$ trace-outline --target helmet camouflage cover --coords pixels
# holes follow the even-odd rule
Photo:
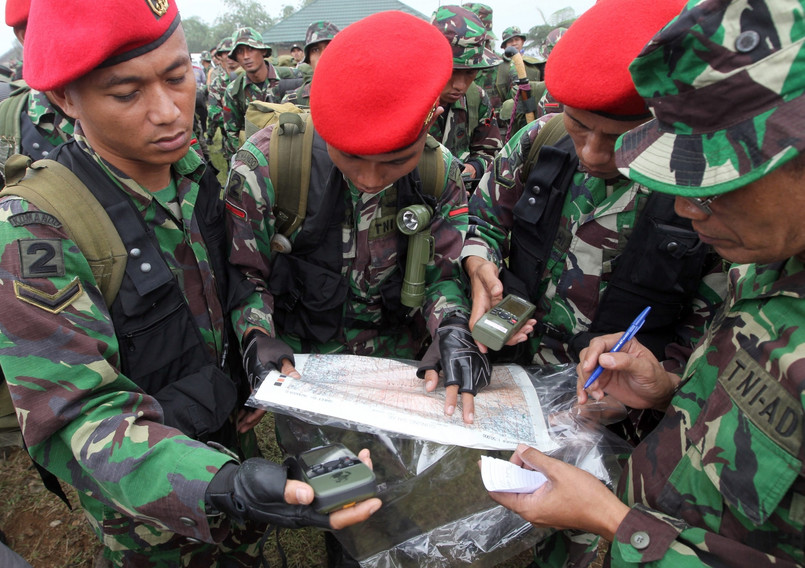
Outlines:
[[[310,46],[323,41],[331,41],[339,31],[338,27],[328,21],[318,21],[309,25],[307,29],[304,50],[304,62],[309,64],[309,50]]]
[[[232,37],[228,37],[221,40],[216,48],[216,54],[225,54],[231,52],[232,48]]]
[[[210,52],[205,50],[206,51],[202,51],[200,57],[201,61],[205,61],[210,62],[212,59]]]
[[[235,60],[234,54],[235,50],[241,45],[245,45],[260,50],[266,50],[266,56],[271,55],[272,49],[271,47],[263,42],[262,36],[256,29],[249,27],[243,27],[238,29],[232,37],[232,45],[229,57]]]
[[[502,62],[501,58],[485,46],[487,38],[486,28],[478,16],[468,9],[454,5],[446,5],[437,9],[432,18],[431,23],[440,30],[450,43],[453,55],[453,69],[481,69],[495,66]]]

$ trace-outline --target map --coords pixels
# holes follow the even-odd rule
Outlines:
[[[445,392],[441,385],[432,393],[425,392],[424,381],[416,377],[416,367],[396,360],[352,355],[296,355],[296,368],[303,378],[297,379],[271,371],[248,401],[251,406],[298,417],[313,423],[339,426],[376,433],[381,432],[393,433],[443,444],[490,450],[513,450],[521,442],[545,451],[553,450],[557,445],[549,435],[539,400],[526,372],[517,365],[494,366],[490,384],[475,397],[475,422],[468,425],[463,423],[460,406],[451,417],[444,414]]]

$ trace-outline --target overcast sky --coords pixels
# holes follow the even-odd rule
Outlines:
[[[567,7],[572,7],[578,15],[593,5],[595,0],[486,0],[482,2],[493,8],[493,30],[499,39],[504,29],[515,24],[525,30],[543,23],[539,10],[548,18],[557,10]],[[204,22],[212,24],[224,7],[220,0],[176,0],[180,11],[184,17],[198,16]],[[436,0],[402,0],[408,5],[429,16],[439,5],[449,3]],[[4,52],[13,45],[14,37],[11,29],[5,26],[0,26],[0,53]],[[275,0],[262,2],[270,15],[276,18],[280,13],[284,5],[294,3]],[[463,0],[454,3],[461,4]]]

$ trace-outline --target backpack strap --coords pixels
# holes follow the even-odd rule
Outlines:
[[[9,84],[12,88],[7,98],[0,103],[0,173],[4,174],[6,161],[14,154],[19,153],[21,141],[21,129],[20,116],[27,104],[27,95],[30,89],[24,81],[17,81]]]
[[[275,191],[275,203],[276,231],[288,237],[303,223],[306,212],[310,179],[314,130],[311,118],[309,113],[301,113],[284,112],[279,115],[278,122],[271,137],[269,148],[269,176]]]
[[[41,160],[32,164],[28,156],[16,155],[7,162],[8,183],[1,196],[13,195],[21,197],[43,211],[50,213],[60,220],[66,233],[77,245],[88,262],[107,306],[111,305],[117,295],[125,272],[127,252],[117,230],[103,207],[84,184],[65,166],[53,160]]]
[[[537,162],[540,150],[543,146],[552,146],[568,133],[564,126],[563,113],[559,113],[554,116],[543,125],[531,145],[523,170],[523,175],[527,176]]]

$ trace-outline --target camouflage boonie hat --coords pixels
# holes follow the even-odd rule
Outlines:
[[[209,62],[213,60],[209,51],[202,51],[200,57],[201,61],[205,61]]]
[[[527,37],[526,34],[522,33],[521,29],[516,26],[512,26],[505,29],[503,33],[503,37],[500,46],[501,49],[504,49],[506,42],[515,37],[521,37],[525,41]]]
[[[260,50],[265,50],[265,57],[271,56],[272,48],[264,43],[263,40],[262,35],[253,28],[249,27],[238,28],[232,37],[232,46],[229,55],[230,59],[237,59],[232,55],[239,45],[245,45]]]
[[[305,57],[303,61],[306,63],[310,63],[309,58],[309,50],[310,46],[323,41],[331,41],[339,31],[338,27],[328,21],[318,21],[309,25],[307,29],[304,50]]]
[[[216,48],[217,54],[225,54],[231,52],[232,48],[232,38],[228,37],[221,40]]]
[[[434,14],[431,22],[449,41],[453,55],[453,69],[480,69],[496,66],[503,60],[485,46],[487,37],[486,30],[482,22],[474,13],[467,9],[456,5],[441,6]]]
[[[493,27],[493,11],[491,7],[485,4],[479,3],[465,3],[461,6],[475,13],[485,26],[487,34],[487,40],[496,40],[497,38],[492,29]]]
[[[616,146],[618,169],[630,178],[652,189],[672,194],[695,197],[717,195],[736,189],[760,178],[796,156],[805,149],[805,28],[802,24],[805,7],[805,0],[701,0],[692,2],[646,46],[630,67],[636,89],[646,100],[656,118],[620,138]]]

